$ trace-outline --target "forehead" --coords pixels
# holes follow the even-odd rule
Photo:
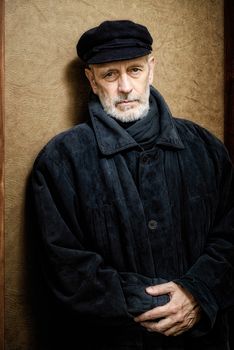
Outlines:
[[[89,65],[92,67],[97,70],[102,69],[106,70],[107,69],[117,69],[120,67],[127,67],[135,65],[137,66],[140,65],[144,65],[148,60],[148,54],[147,56],[143,56],[141,57],[128,60],[123,60],[110,62],[104,63],[95,64]]]

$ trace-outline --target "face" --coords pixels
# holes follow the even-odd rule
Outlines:
[[[86,75],[91,85],[93,92],[97,94],[106,113],[115,118],[124,122],[133,121],[142,118],[148,113],[149,107],[149,93],[150,85],[153,80],[154,57],[144,56],[136,59],[118,61],[101,64],[94,64],[90,66],[90,68],[85,70]]]

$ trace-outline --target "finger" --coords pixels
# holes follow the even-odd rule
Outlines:
[[[163,332],[164,335],[169,336],[176,336],[180,335],[186,331],[187,331],[187,328],[185,327],[181,327],[181,324],[180,326],[178,325],[174,326],[176,327],[172,327],[166,330],[164,331],[166,332]]]
[[[153,332],[155,331],[149,328],[147,328],[145,329],[149,332]]]
[[[150,321],[152,322],[144,322],[140,323],[140,325],[148,330],[148,331],[155,332],[163,334],[165,334],[170,328],[167,327],[169,326],[165,326],[159,325],[159,323],[158,322],[154,322]]]
[[[155,322],[149,321],[139,323],[144,327],[148,329],[150,329],[156,331],[160,333],[164,333],[168,330],[175,327],[178,324],[172,318],[169,317],[162,319],[157,322],[155,319]]]
[[[162,319],[157,322],[153,322],[154,324],[154,330],[158,332],[163,333],[176,325],[176,323],[171,317],[167,317]],[[151,322],[152,324],[152,321]]]
[[[141,322],[153,320],[160,319],[165,317],[169,315],[170,313],[168,305],[169,303],[163,306],[159,306],[140,315],[134,318],[134,321],[137,322]]]
[[[194,322],[182,322],[178,321],[170,324],[172,325],[166,329],[165,330],[163,333],[167,336],[176,336],[181,334],[190,329],[194,324]]]
[[[156,322],[143,322],[139,324],[147,330],[147,331],[152,332],[158,332],[156,325],[155,327]]]
[[[158,285],[150,286],[146,288],[146,292],[151,295],[154,296],[166,294],[168,294],[172,293],[175,289],[175,283],[171,282],[166,283],[160,284]]]
[[[167,336],[176,336],[181,334],[185,332],[188,329],[185,327],[181,327],[181,325],[175,325],[172,327],[168,327],[168,324],[160,325],[156,322],[142,322],[141,325],[142,326],[148,330],[146,331],[155,332],[166,335]]]

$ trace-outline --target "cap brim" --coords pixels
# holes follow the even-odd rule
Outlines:
[[[139,57],[147,55],[151,53],[151,50],[145,48],[141,48],[137,47],[136,48],[132,47],[131,48],[127,47],[125,48],[116,48],[109,50],[100,50],[102,51],[95,53],[97,54],[86,61],[87,64],[95,64],[111,62],[116,61],[133,59]]]

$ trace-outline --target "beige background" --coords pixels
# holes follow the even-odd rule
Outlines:
[[[154,47],[157,64],[154,85],[164,96],[174,115],[196,121],[216,134],[219,138],[223,139],[223,0],[85,0],[6,0],[6,187],[6,350],[32,350],[37,348],[38,334],[29,300],[30,279],[28,275],[29,266],[25,228],[24,211],[26,180],[36,154],[47,141],[56,134],[85,119],[85,111],[84,104],[87,98],[87,85],[80,66],[77,61],[75,47],[78,37],[87,29],[106,19],[130,19],[147,25],[155,40]]]

